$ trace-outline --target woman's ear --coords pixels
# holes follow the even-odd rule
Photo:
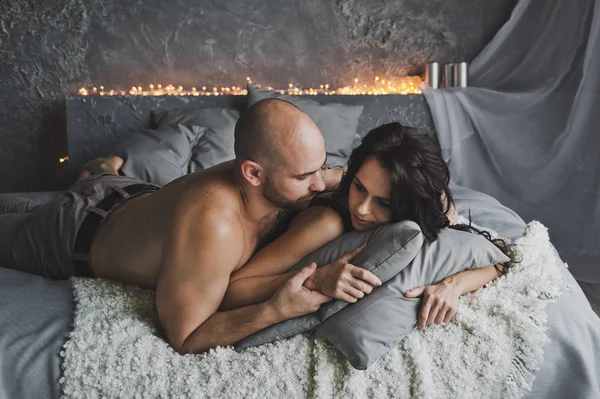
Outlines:
[[[242,176],[251,184],[256,187],[263,183],[264,177],[264,171],[263,167],[259,164],[251,160],[245,160],[240,164]]]

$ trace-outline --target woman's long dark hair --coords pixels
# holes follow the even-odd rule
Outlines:
[[[514,261],[513,249],[504,240],[492,238],[489,232],[480,230],[465,224],[451,226],[447,213],[455,203],[448,185],[450,180],[450,173],[437,144],[433,139],[419,132],[416,128],[404,126],[396,121],[378,127],[372,130],[362,139],[361,144],[352,151],[349,159],[347,172],[341,181],[337,195],[347,198],[356,174],[367,158],[373,157],[385,168],[391,172],[392,184],[390,203],[392,222],[410,219],[419,225],[425,237],[432,241],[436,240],[441,229],[446,227],[480,234],[489,240]],[[445,204],[442,199],[444,193],[446,199]]]

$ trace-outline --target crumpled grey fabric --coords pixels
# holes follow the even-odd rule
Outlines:
[[[520,0],[510,18],[493,39],[471,63],[469,72],[470,88],[423,89],[432,113],[438,138],[455,183],[492,195],[526,220],[539,220],[549,228],[552,241],[576,278],[591,283],[600,283],[600,0]]]

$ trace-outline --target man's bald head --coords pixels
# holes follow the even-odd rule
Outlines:
[[[302,111],[292,103],[279,99],[270,98],[258,101],[246,110],[237,121],[235,129],[235,143],[234,148],[237,161],[242,162],[246,160],[252,160],[265,166],[277,166],[285,163],[289,156],[293,156],[294,149],[312,140],[323,140],[320,131],[313,121]]]

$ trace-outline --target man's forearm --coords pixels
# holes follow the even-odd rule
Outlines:
[[[249,277],[241,278],[230,283],[219,309],[222,310],[229,310],[241,308],[247,306],[257,304],[266,301],[272,297],[277,290],[297,272],[289,272],[281,275],[271,276]]]
[[[496,270],[494,266],[489,266],[480,268],[465,270],[448,277],[442,282],[454,285],[458,288],[460,295],[475,291],[496,278],[502,275]],[[498,263],[498,267],[503,270],[504,266]]]
[[[280,313],[267,301],[262,303],[234,310],[215,313],[210,317],[191,334],[184,342],[181,352],[190,353],[200,353],[219,346],[227,346],[232,345],[258,331],[285,320],[285,317]]]

